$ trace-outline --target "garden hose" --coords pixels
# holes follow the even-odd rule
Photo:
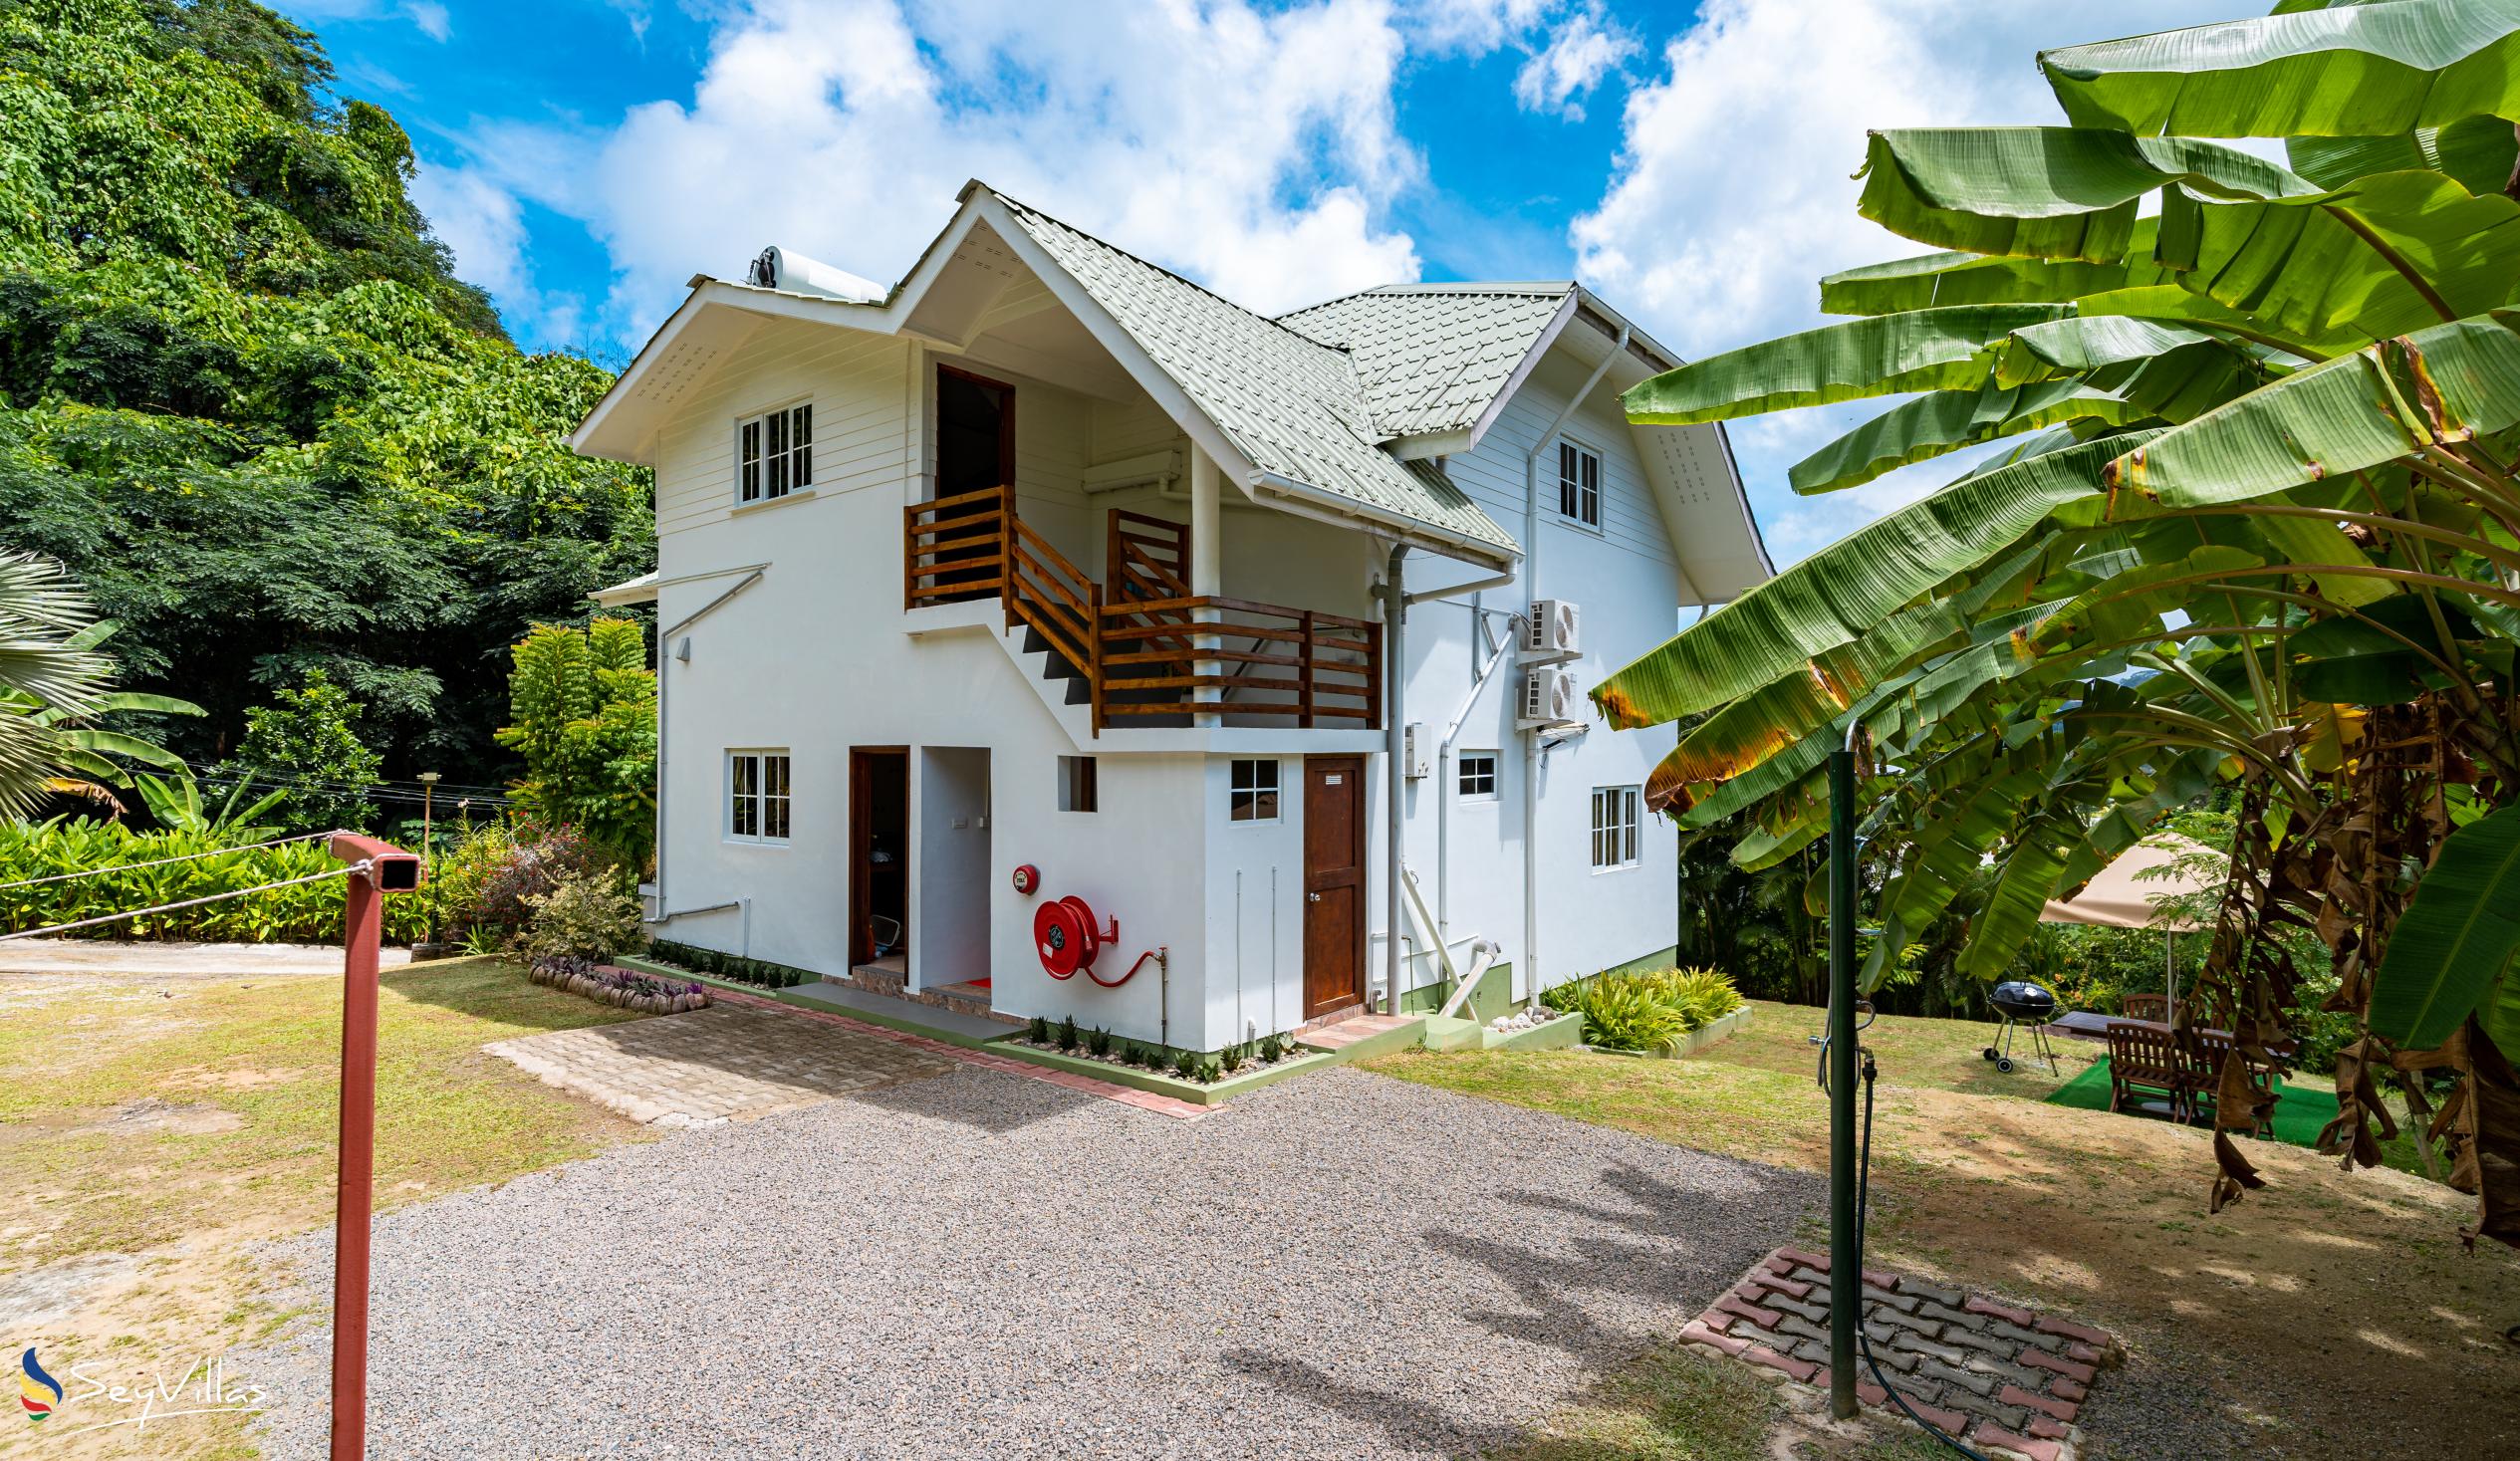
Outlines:
[[[1862,1265],[1869,1210],[1869,1171],[1877,1066],[1871,1050],[1862,1050],[1861,1078],[1865,1092],[1857,1197],[1856,1248],[1858,1267]],[[1986,1457],[1921,1416],[1890,1381],[1872,1348],[1866,1325],[1870,1312],[1860,1312],[1855,1338],[1877,1383],[1901,1412],[1933,1438],[1971,1461],[1989,1461]]]

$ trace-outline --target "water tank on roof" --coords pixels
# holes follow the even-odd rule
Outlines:
[[[774,245],[763,249],[752,263],[748,281],[758,287],[823,296],[855,303],[881,303],[888,293],[882,286],[832,265]]]

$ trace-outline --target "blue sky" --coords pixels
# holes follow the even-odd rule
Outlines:
[[[1815,279],[1830,270],[1919,251],[1853,215],[1866,127],[2058,120],[2030,61],[2036,49],[2200,22],[2227,14],[2186,0],[1700,0],[1694,5],[1610,0],[286,0],[278,7],[320,34],[346,94],[381,103],[403,121],[422,162],[416,193],[467,278],[491,290],[519,343],[625,363],[697,272],[731,274],[772,241],[883,282],[899,277],[973,175],[1264,310],[1400,279],[1581,277],[1671,348],[1693,358],[1818,324]],[[1878,406],[1794,412],[1731,428],[1755,509],[1779,558],[1797,558],[1957,473],[1947,459],[1823,499],[1796,499],[1783,483],[1790,464]]]

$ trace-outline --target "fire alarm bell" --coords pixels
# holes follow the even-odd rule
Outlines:
[[[1032,895],[1040,885],[1040,875],[1037,867],[1032,864],[1022,864],[1014,869],[1012,877],[1014,889],[1021,894]]]

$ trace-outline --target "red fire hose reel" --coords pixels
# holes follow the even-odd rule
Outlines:
[[[1120,931],[1117,916],[1110,918],[1108,930],[1099,926],[1095,911],[1080,897],[1072,895],[1045,902],[1036,911],[1033,928],[1036,951],[1046,972],[1055,979],[1067,980],[1081,970],[1099,986],[1116,987],[1127,982],[1146,960],[1145,955],[1118,978],[1106,979],[1093,967],[1104,946],[1118,942]]]

